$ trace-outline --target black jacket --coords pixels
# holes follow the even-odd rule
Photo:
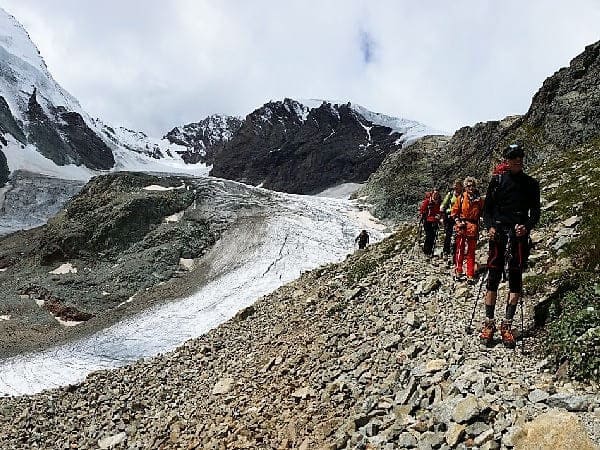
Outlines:
[[[502,226],[513,226],[517,224],[523,224],[529,232],[538,222],[540,217],[540,192],[539,183],[532,177],[522,172],[515,174],[509,172],[493,177],[489,184],[484,204],[483,219],[486,228]]]

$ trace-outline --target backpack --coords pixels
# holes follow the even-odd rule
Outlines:
[[[490,181],[491,188],[489,191],[493,198],[495,195],[496,191],[501,184],[505,174],[509,172],[509,166],[508,162],[504,161],[495,166],[492,172],[492,177]]]

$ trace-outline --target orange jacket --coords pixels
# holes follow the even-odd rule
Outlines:
[[[468,193],[464,192],[453,205],[451,215],[455,220],[458,219],[463,220],[466,226],[461,227],[456,223],[454,228],[457,234],[469,237],[477,237],[479,229],[479,221],[483,208],[483,199],[478,196],[475,198],[470,198]]]

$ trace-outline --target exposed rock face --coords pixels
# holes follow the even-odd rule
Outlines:
[[[585,143],[600,136],[600,41],[586,47],[583,53],[574,58],[571,62],[569,67],[561,69],[545,80],[542,87],[533,98],[531,106],[524,118],[522,125],[525,137],[541,142],[547,143],[554,149],[570,148],[576,145]]]
[[[360,196],[367,196],[373,207],[373,212],[375,216],[382,218],[414,217],[416,213],[415,205],[422,200],[424,191],[430,190],[434,183],[434,170],[438,170],[435,166],[444,160],[444,152],[450,138],[443,136],[430,136],[421,139],[406,148],[391,154],[384,160],[378,170],[372,174],[365,186],[355,195]]]
[[[4,97],[0,96],[0,135],[7,133],[11,134],[16,140],[24,144],[26,143],[26,138],[21,128],[14,117],[10,110],[10,108]]]
[[[181,267],[182,260],[193,261],[203,256],[214,244],[226,228],[241,215],[252,210],[248,203],[258,204],[257,198],[232,195],[223,183],[205,178],[195,179],[184,177],[159,177],[136,173],[120,172],[94,178],[45,226],[3,236],[0,240],[0,270],[0,284],[1,312],[8,303],[19,310],[19,317],[4,324],[0,320],[0,351],[12,352],[29,320],[41,321],[39,340],[58,342],[66,331],[52,317],[40,316],[40,307],[61,320],[78,321],[88,320],[93,315],[97,320],[92,326],[102,326],[100,321],[115,321],[124,311],[123,304],[135,295],[143,304],[168,298],[169,293],[149,292],[151,288],[170,290],[170,281],[182,286],[186,276],[201,279],[206,269],[200,265],[192,271]],[[70,189],[81,189],[77,185],[35,183],[48,188],[38,193],[22,185],[36,180],[15,181],[11,180],[11,194],[31,203],[45,202],[43,194],[55,190],[68,194]],[[29,330],[37,336],[38,330]]]
[[[58,165],[74,164],[86,166],[93,169],[109,169],[115,165],[114,157],[109,147],[87,125],[79,113],[67,111],[63,108],[55,108],[56,119],[49,117],[37,101],[35,88],[29,100],[27,114],[28,122],[26,126],[26,130],[30,141],[36,144],[39,151]]]
[[[47,263],[72,258],[95,255],[99,252],[108,252],[117,254],[144,238],[154,226],[160,224],[163,218],[185,209],[192,203],[194,196],[191,191],[178,192],[174,189],[145,192],[144,187],[157,183],[157,177],[136,173],[121,172],[116,174],[97,177],[88,183],[68,204],[65,210],[49,221],[40,244],[40,255],[43,262]],[[166,178],[161,180],[161,186],[173,188],[182,186],[179,178]],[[98,217],[103,218],[99,224]]]
[[[212,115],[198,122],[187,124],[181,127],[175,127],[163,137],[169,141],[169,142],[187,147],[187,151],[182,152],[178,152],[186,163],[194,164],[200,162],[210,165],[213,164],[215,154],[222,150],[224,146],[240,128],[242,123],[242,119],[234,116]]]
[[[249,114],[241,127],[222,151],[216,154],[211,175],[232,179],[271,189],[293,193],[314,193],[342,182],[363,182],[380,164],[386,155],[402,147],[399,140],[402,135],[387,127],[374,124],[367,120],[348,105],[335,105],[325,102],[318,108],[311,109],[291,99],[269,103]]]
[[[2,151],[0,149],[0,188],[4,187],[8,179],[10,172],[8,166],[6,157]]]

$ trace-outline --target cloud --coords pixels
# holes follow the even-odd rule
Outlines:
[[[363,30],[359,33],[360,47],[362,55],[363,61],[366,65],[372,62],[374,58],[375,49],[376,45],[372,37],[369,32]]]
[[[349,100],[379,112],[417,120],[450,132],[461,126],[526,112],[532,97],[547,76],[570,62],[586,45],[600,39],[600,4],[595,0],[544,0],[494,2],[477,0],[435,1],[292,0],[283,2],[273,0],[239,1],[146,0],[142,3],[117,0],[84,3],[78,0],[4,0],[3,7],[25,25],[57,81],[73,94],[92,116],[160,136],[172,127],[200,119],[214,112],[243,115],[270,100],[287,97]]]

